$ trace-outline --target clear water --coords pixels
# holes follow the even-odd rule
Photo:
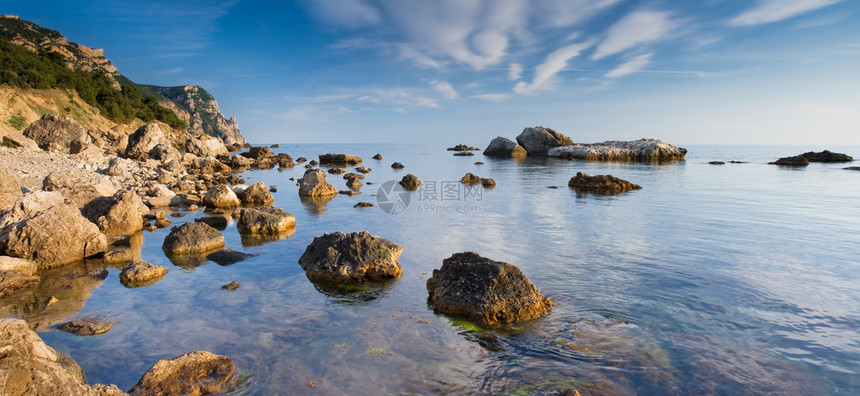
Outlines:
[[[199,349],[230,356],[247,383],[237,394],[546,394],[573,387],[585,394],[860,394],[860,172],[844,170],[845,164],[813,164],[800,170],[767,165],[768,161],[819,147],[691,147],[686,161],[663,165],[567,161],[551,159],[495,160],[481,156],[457,157],[439,147],[408,145],[285,145],[277,151],[313,158],[328,151],[360,154],[371,171],[359,196],[339,196],[326,203],[300,201],[290,177],[300,177],[305,168],[246,172],[247,185],[259,181],[278,186],[275,204],[296,215],[296,234],[275,241],[243,240],[232,224],[224,232],[227,247],[258,255],[234,265],[175,266],[159,249],[168,229],[144,234],[142,259],[170,269],[162,282],[130,290],[120,284],[116,267],[103,281],[80,275],[100,264],[65,267],[48,274],[40,289],[4,303],[4,310],[28,318],[48,344],[78,360],[89,382],[114,383],[127,390],[155,361]],[[443,259],[463,250],[517,265],[555,305],[549,317],[519,326],[484,331],[436,313],[427,305],[426,280]],[[313,238],[326,232],[366,230],[402,245],[403,278],[383,288],[353,294],[319,288],[307,279],[296,261]],[[498,187],[461,200],[420,200],[415,192],[405,213],[390,215],[377,208],[353,209],[357,201],[375,202],[378,185],[413,172],[427,184],[459,180],[467,171],[495,179]],[[644,186],[642,190],[611,197],[576,194],[566,184],[577,171],[614,175]],[[118,322],[105,336],[79,337],[54,330],[51,325],[90,314],[108,315]],[[42,311],[39,302],[53,294],[61,302]],[[834,151],[860,155],[859,147],[826,147]],[[711,160],[745,160],[744,164],[708,165]],[[235,292],[219,290],[233,279],[242,284]],[[339,190],[346,187],[338,175],[328,177]],[[400,172],[389,167],[394,160],[407,165]],[[203,211],[172,221],[192,221]],[[378,151],[385,156],[381,162],[369,158]]]

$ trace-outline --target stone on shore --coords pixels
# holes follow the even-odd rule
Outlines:
[[[111,196],[118,190],[108,177],[94,172],[82,169],[66,169],[51,173],[43,180],[42,187],[44,191],[58,191],[80,208],[98,197]]]
[[[350,154],[334,154],[331,153],[319,155],[319,163],[322,164],[349,165],[354,165],[362,162],[362,158],[358,156]]]
[[[90,144],[91,139],[84,128],[75,120],[72,118],[49,114],[45,114],[38,120],[34,122],[23,131],[24,136],[35,141],[42,150],[49,151],[60,152],[73,154],[81,151]]]
[[[209,189],[203,198],[204,205],[210,208],[230,208],[239,206],[241,202],[235,192],[230,187],[225,184],[222,184]]]
[[[238,232],[249,234],[275,234],[284,233],[295,227],[296,222],[294,216],[280,208],[272,206],[260,206],[262,207],[246,208],[242,209],[237,225]]]
[[[412,191],[416,190],[420,186],[421,182],[416,175],[410,173],[403,177],[399,183],[406,189]]]
[[[217,355],[204,351],[197,351],[167,360],[161,360],[155,363],[129,391],[131,396],[148,395],[200,395],[221,393],[229,389],[234,369],[233,361],[225,356]]]
[[[527,321],[542,317],[549,312],[553,303],[547,298],[542,296],[537,289],[517,267],[511,264],[492,260],[471,252],[456,253],[444,260],[441,268],[433,271],[433,275],[427,282],[430,302],[436,311],[448,314],[465,316],[484,325],[494,325]]]
[[[31,260],[23,259],[7,256],[0,256],[0,297],[13,293],[19,290],[36,286],[40,280],[39,276],[35,275],[37,268],[36,264]]]
[[[199,157],[211,157],[226,156],[230,154],[227,148],[220,139],[215,137],[203,134],[198,137],[192,137],[186,140],[185,147],[186,152],[191,153]]]
[[[36,142],[32,139],[23,135],[23,134],[17,131],[13,130],[11,131],[7,131],[5,135],[2,138],[2,143],[10,147],[17,148],[22,148],[31,151],[37,151],[41,149]]]
[[[111,328],[114,322],[104,321],[95,317],[90,318],[86,318],[63,323],[57,326],[58,329],[68,333],[84,336],[98,335],[107,333]]]
[[[7,169],[0,167],[0,216],[6,212],[11,208],[13,204],[22,194],[20,182],[16,174],[7,170]]]
[[[116,385],[86,385],[81,369],[73,359],[59,353],[44,343],[40,337],[30,329],[25,321],[11,318],[0,319],[0,347],[3,357],[0,361],[0,383],[3,389],[2,394],[12,396],[31,395],[125,395]]]
[[[75,206],[63,203],[50,202],[57,197],[44,192],[26,194],[18,199],[11,210],[0,222],[0,251],[10,256],[32,260],[42,269],[69,263],[102,253],[107,250],[107,239],[97,226],[85,218]]]
[[[303,177],[298,181],[299,187],[299,195],[303,197],[327,197],[336,195],[337,191],[333,186],[326,181],[326,176],[325,172],[319,169],[311,169],[306,171]]]
[[[119,277],[122,284],[128,287],[136,287],[150,285],[162,279],[162,277],[169,271],[164,267],[156,265],[140,260],[135,260],[124,267]]]
[[[181,161],[181,154],[174,148],[169,140],[157,124],[151,123],[142,126],[129,136],[127,146],[124,155],[127,158],[142,161],[149,159],[155,159],[165,163],[175,159]]]
[[[299,259],[300,264],[309,278],[313,280],[351,284],[366,282],[376,282],[394,279],[401,276],[402,270],[396,260],[400,255],[403,248],[389,240],[374,236],[364,231],[347,234],[337,232],[316,237]]]
[[[248,205],[270,205],[274,202],[274,198],[265,183],[261,182],[258,182],[243,190],[241,196],[241,203]]]
[[[637,189],[641,189],[642,187],[611,175],[600,175],[590,176],[583,172],[578,172],[568,183],[569,186],[579,191],[587,191],[610,195],[617,194]]]
[[[111,197],[99,197],[86,204],[81,211],[84,216],[99,227],[102,232],[107,235],[129,235],[143,229],[143,215],[149,211],[138,195],[130,190],[120,190]]]
[[[522,157],[528,154],[524,148],[515,142],[503,137],[497,137],[492,140],[483,152],[484,156],[507,157]]]
[[[538,126],[524,128],[521,134],[516,137],[516,141],[521,147],[525,149],[528,155],[546,155],[550,149],[562,146],[573,145],[572,139],[565,135],[551,129]]]
[[[182,225],[174,227],[165,239],[162,248],[165,253],[169,255],[188,254],[204,253],[213,250],[222,248],[224,245],[224,238],[218,230],[204,223],[186,223]]]
[[[669,144],[657,139],[642,139],[634,141],[609,141],[601,143],[589,144],[580,143],[554,148],[548,151],[547,156],[565,159],[575,159],[597,161],[624,161],[653,162],[683,160],[687,152],[686,149]]]

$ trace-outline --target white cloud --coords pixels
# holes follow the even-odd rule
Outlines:
[[[606,37],[598,46],[592,56],[595,60],[621,52],[637,45],[656,41],[665,37],[675,28],[675,22],[671,20],[668,12],[644,10],[638,10],[630,13],[610,27]]]
[[[637,56],[630,60],[618,66],[604,75],[604,77],[611,78],[616,78],[628,75],[629,74],[635,73],[641,70],[651,62],[652,53]]]
[[[736,26],[747,26],[768,23],[787,19],[814,10],[835,4],[843,0],[759,0],[754,7],[736,16],[729,21],[729,24]]]
[[[374,25],[379,23],[382,19],[380,11],[363,0],[313,0],[308,2],[312,11],[317,17],[330,24],[345,27],[356,27]]]
[[[499,93],[495,93],[491,94],[484,94],[472,95],[473,98],[484,100],[497,103],[505,101],[511,98],[511,94]]]
[[[458,93],[453,87],[450,83],[443,81],[438,80],[434,80],[429,83],[433,89],[441,94],[444,99],[452,100],[458,98]]]
[[[544,87],[554,75],[563,70],[569,60],[576,57],[584,50],[592,46],[593,42],[585,42],[568,45],[550,53],[542,64],[536,67],[534,79],[531,84],[521,81],[515,85],[514,92],[521,94],[530,94]]]
[[[553,27],[565,27],[572,26],[587,20],[600,11],[615,5],[621,2],[621,0],[541,0],[532,2],[532,6],[541,22]]]
[[[428,97],[407,88],[375,88],[362,95],[358,96],[355,100],[359,102],[364,102],[389,106],[394,106],[398,108],[405,107],[412,107],[435,108],[439,107],[438,102],[434,99]]]
[[[521,77],[523,69],[522,65],[517,63],[511,63],[509,67],[509,79],[512,80],[519,80]]]

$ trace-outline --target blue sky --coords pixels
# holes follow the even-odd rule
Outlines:
[[[581,142],[652,137],[679,144],[860,144],[860,2],[849,0],[756,0],[644,1],[622,0],[385,0],[213,1],[118,0],[109,2],[45,1],[41,2],[5,1],[0,13],[16,14],[90,47],[102,48],[122,73],[138,83],[164,85],[200,84],[216,96],[224,114],[237,117],[242,132],[252,142],[413,142],[464,143],[483,146],[495,136],[515,137],[524,127],[539,125],[554,128]]]

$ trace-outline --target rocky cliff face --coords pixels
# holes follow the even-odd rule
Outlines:
[[[202,87],[191,85],[171,87],[164,87],[148,85],[139,85],[142,92],[158,94],[160,104],[171,109],[188,124],[188,132],[193,135],[198,136],[202,134],[218,137],[227,145],[236,143],[241,144],[247,143],[238,128],[238,123],[234,117],[228,119],[222,114],[214,97]]]
[[[155,96],[161,105],[171,110],[188,125],[187,132],[195,136],[205,134],[220,138],[226,144],[247,143],[239,130],[237,121],[233,118],[228,119],[221,113],[215,98],[202,87],[189,85],[174,87],[165,87],[137,84],[120,74],[115,66],[105,57],[102,49],[94,49],[69,41],[57,31],[41,27],[33,23],[11,15],[0,15],[0,37],[35,52],[43,51],[59,53],[64,56],[67,67],[74,70],[79,69],[87,71],[103,71],[113,82],[116,88],[127,85],[136,85],[144,96]],[[36,113],[33,117],[25,117],[28,121],[37,118],[47,110],[51,113],[66,114],[62,107],[56,108],[25,109]],[[27,96],[25,92],[18,90],[17,96]],[[88,120],[77,119],[83,123]],[[76,119],[75,114],[68,114]],[[14,114],[23,115],[20,111]]]

